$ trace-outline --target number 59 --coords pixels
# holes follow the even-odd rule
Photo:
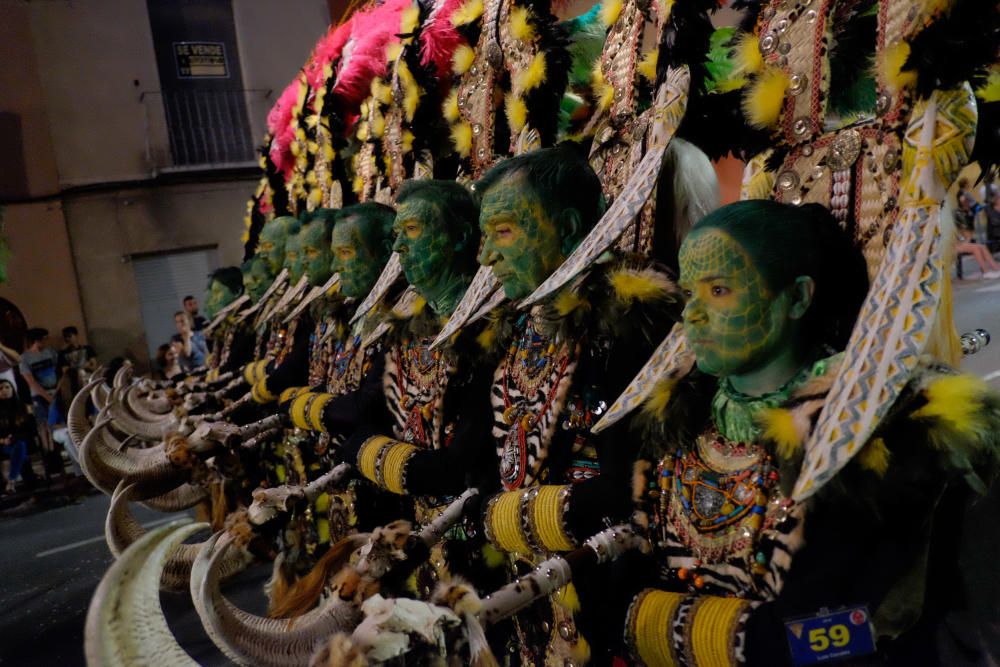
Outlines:
[[[850,634],[848,628],[842,624],[837,624],[828,628],[817,628],[810,630],[808,636],[810,644],[810,648],[815,652],[822,652],[827,650],[831,645],[838,648],[846,646],[850,640]]]

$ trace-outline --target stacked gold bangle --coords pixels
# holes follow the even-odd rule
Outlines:
[[[358,453],[357,464],[362,475],[382,488],[397,494],[406,494],[406,466],[409,460],[416,452],[418,448],[412,445],[396,441],[384,436],[374,436],[365,441]]]
[[[266,360],[259,360],[261,361],[250,362],[244,369],[243,377],[245,381],[252,386],[266,377],[266,368],[268,361]]]
[[[712,596],[690,596],[686,594],[646,589],[634,599],[630,608],[627,623],[627,639],[636,660],[642,664],[671,666],[681,664],[716,665],[723,666],[738,664],[735,650],[737,634],[743,631],[743,625],[750,608],[750,603],[744,599]]]
[[[313,393],[307,391],[298,395],[292,400],[289,412],[293,425],[298,428],[322,432],[327,432],[323,423],[323,412],[327,404],[335,397],[331,394],[325,393]]]
[[[267,378],[258,381],[251,387],[251,396],[254,402],[261,404],[269,403],[275,400],[275,396],[267,387]]]
[[[488,539],[501,550],[512,553],[527,554],[533,552],[555,552],[572,550],[576,545],[576,541],[566,527],[565,514],[571,490],[570,486],[543,485],[529,489],[504,492],[492,498],[487,508],[485,526]]]
[[[286,404],[288,403],[297,397],[310,392],[308,387],[291,387],[282,391],[279,396],[278,401],[281,404]]]

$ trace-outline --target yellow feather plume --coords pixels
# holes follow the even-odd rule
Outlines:
[[[911,86],[916,82],[917,74],[914,70],[903,71],[903,68],[910,54],[911,49],[909,44],[903,40],[884,49],[879,55],[877,64],[880,77],[891,93],[896,93],[903,89]]]
[[[544,53],[540,52],[533,57],[531,62],[526,69],[516,74],[514,78],[514,90],[523,93],[530,91],[542,84],[546,77],[546,59]]]
[[[985,102],[993,102],[1000,101],[1000,67],[994,66],[990,72],[986,83],[975,91],[976,97]]]
[[[882,438],[874,438],[866,444],[858,454],[857,459],[862,468],[873,471],[881,478],[888,469],[890,460],[890,452]]]
[[[606,26],[610,27],[616,22],[620,14],[622,7],[622,0],[606,0],[602,5],[600,11],[600,18],[602,23]]]
[[[482,548],[483,562],[488,568],[495,569],[507,564],[507,559],[504,553],[495,548],[492,544],[486,543]]]
[[[495,342],[497,334],[496,328],[493,326],[487,326],[476,338],[476,340],[481,349],[487,351],[491,350]]]
[[[475,59],[475,51],[467,45],[463,44],[457,47],[452,58],[452,71],[458,75],[462,75],[470,69]]]
[[[637,66],[640,75],[650,82],[654,82],[656,78],[656,72],[658,60],[658,49],[653,48],[644,54]]]
[[[360,175],[356,175],[352,182],[352,191],[356,194],[360,195],[364,188],[364,181]]]
[[[363,122],[358,124],[358,128],[356,132],[356,135],[359,141],[364,142],[369,138],[368,124],[367,122]]]
[[[788,77],[781,69],[775,67],[765,69],[752,85],[743,98],[743,111],[750,124],[760,128],[770,128],[776,125],[780,117],[788,84]]]
[[[534,29],[530,21],[530,13],[527,8],[518,6],[513,8],[510,13],[509,27],[510,33],[514,38],[524,42],[530,41],[534,36]]]
[[[385,56],[385,60],[388,62],[392,62],[398,59],[402,52],[402,44],[398,42],[394,42],[386,45]]]
[[[675,387],[677,383],[676,379],[671,377],[667,377],[657,381],[649,395],[644,402],[642,408],[643,412],[652,416],[657,416],[661,415],[669,404]]]
[[[373,98],[383,105],[388,105],[392,100],[391,90],[380,77],[377,77],[372,80],[371,87],[371,94]]]
[[[416,30],[419,19],[419,7],[415,6],[406,7],[401,13],[400,26],[400,34],[405,35],[410,35]]]
[[[758,39],[756,35],[752,33],[744,33],[736,42],[733,56],[736,72],[747,75],[757,74],[764,66],[764,60],[759,48]]]
[[[958,431],[973,432],[981,428],[982,397],[990,390],[985,382],[975,376],[963,375],[937,377],[924,390],[928,402],[912,414],[912,418],[922,418],[939,419]]]
[[[374,138],[380,138],[383,136],[385,128],[385,121],[384,116],[380,113],[376,112],[373,113],[369,122],[369,126],[370,136]]]
[[[455,147],[456,152],[462,157],[467,157],[471,151],[472,137],[472,128],[468,123],[462,122],[452,126],[450,133],[452,141]]]
[[[402,153],[408,153],[412,151],[413,143],[415,138],[412,132],[408,130],[403,130],[401,134]]]
[[[451,20],[453,25],[458,26],[466,25],[475,21],[482,16],[484,9],[483,0],[470,0],[458,8],[452,15]]]
[[[644,302],[666,298],[670,295],[673,285],[669,279],[660,272],[650,269],[644,270],[618,270],[611,273],[609,279],[618,299],[629,304],[636,301]]]
[[[522,99],[512,93],[508,93],[505,99],[505,110],[509,127],[513,133],[519,133],[524,127],[527,120],[527,109],[526,105]]]
[[[586,301],[574,291],[568,289],[559,293],[557,297],[553,300],[553,308],[560,317],[564,317],[581,307],[587,307]]]
[[[612,86],[606,82],[600,62],[598,61],[593,72],[591,83],[595,100],[599,111],[605,111],[609,109],[614,99],[614,90]]]
[[[415,114],[420,96],[423,92],[417,83],[414,77],[404,62],[400,61],[397,67],[397,74],[403,90],[403,97],[402,106],[407,122],[412,122]]]
[[[443,108],[443,113],[445,118],[449,123],[453,123],[459,119],[458,93],[457,89],[453,89],[444,101]]]
[[[570,583],[558,590],[553,595],[553,600],[562,607],[573,613],[578,613],[581,607],[578,595],[574,585]]]
[[[763,427],[762,437],[776,443],[778,456],[783,459],[791,459],[803,445],[803,435],[796,424],[794,415],[791,411],[783,408],[773,408],[762,411],[758,416],[758,420]]]

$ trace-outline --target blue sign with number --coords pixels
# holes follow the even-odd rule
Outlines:
[[[824,610],[818,615],[786,621],[785,627],[791,655],[794,665],[799,666],[830,662],[845,658],[872,654],[876,650],[874,633],[867,607],[857,606],[830,611]]]

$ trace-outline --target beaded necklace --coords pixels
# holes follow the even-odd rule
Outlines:
[[[418,341],[406,340],[396,348],[396,359],[398,368],[397,381],[400,397],[400,406],[407,415],[403,431],[403,440],[429,446],[432,440],[429,436],[427,428],[431,425],[448,380],[448,364],[439,350],[431,350],[430,345],[434,339],[428,338]]]

